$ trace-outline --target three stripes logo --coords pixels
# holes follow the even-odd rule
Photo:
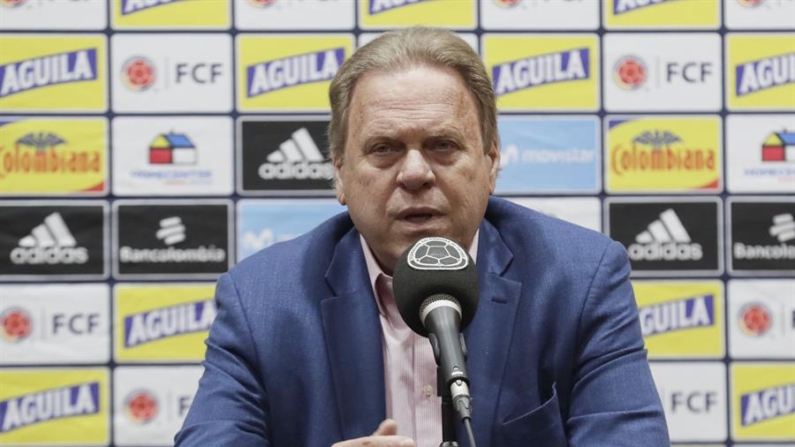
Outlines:
[[[280,179],[330,179],[333,175],[333,168],[331,162],[326,162],[320,150],[306,127],[302,127],[292,133],[291,138],[281,143],[278,149],[267,156],[267,161],[260,166],[258,172],[260,177],[265,180]]]
[[[698,243],[694,243],[679,217],[673,209],[669,208],[661,213],[658,219],[649,224],[647,229],[636,235],[635,242],[628,247],[629,258],[635,261],[697,261],[703,258],[702,246]]]
[[[60,213],[55,212],[45,217],[42,223],[33,228],[30,234],[20,239],[17,247],[10,252],[10,261],[17,265],[64,264],[85,264],[89,259],[88,248],[80,247],[69,229]]]

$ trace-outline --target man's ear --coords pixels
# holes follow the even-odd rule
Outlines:
[[[499,140],[495,138],[489,150],[486,154],[487,158],[489,158],[491,163],[490,170],[490,194],[494,193],[496,186],[496,182],[499,170],[500,170],[500,159]]]
[[[341,205],[346,205],[346,202],[344,192],[344,187],[342,171],[343,167],[343,158],[332,157],[332,162],[334,169],[334,189],[336,197],[338,201]]]

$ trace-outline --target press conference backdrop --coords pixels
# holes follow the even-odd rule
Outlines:
[[[343,209],[333,200],[328,179],[333,170],[326,158],[329,81],[354,49],[385,30],[421,23],[454,29],[480,53],[492,78],[501,113],[502,169],[496,190],[519,203],[607,234],[624,244],[630,255],[642,329],[674,445],[795,446],[795,18],[795,0],[180,0],[0,0],[0,397],[0,445],[168,446],[183,419],[197,387],[207,330],[215,315],[214,280],[239,260],[274,243],[294,237]]]

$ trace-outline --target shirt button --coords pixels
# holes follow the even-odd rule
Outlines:
[[[423,389],[425,396],[428,397],[432,396],[434,393],[434,387],[430,385],[425,385]]]

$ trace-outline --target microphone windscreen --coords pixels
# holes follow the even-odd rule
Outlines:
[[[424,301],[431,296],[441,294],[450,295],[458,301],[462,311],[460,329],[463,330],[472,320],[476,312],[479,293],[479,287],[477,271],[474,263],[466,251],[458,244],[448,239],[440,237],[429,237],[420,240],[406,250],[398,261],[394,271],[393,282],[394,295],[398,309],[405,323],[415,332],[427,338],[428,334],[420,318],[420,309]]]

